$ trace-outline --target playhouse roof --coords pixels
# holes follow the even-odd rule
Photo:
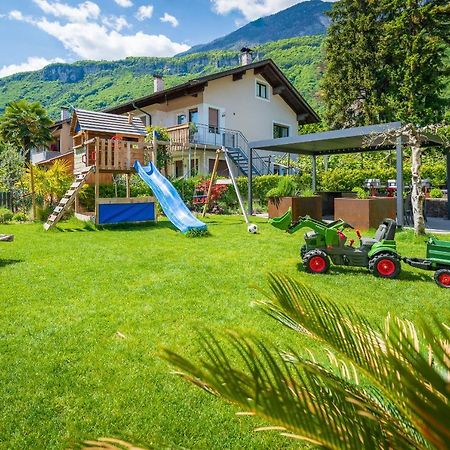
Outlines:
[[[127,116],[101,112],[97,112],[78,109],[75,109],[72,119],[71,126],[71,134],[74,134],[79,131],[91,131],[115,134],[121,134],[141,136],[145,136],[147,132],[141,118],[132,118],[131,124]]]

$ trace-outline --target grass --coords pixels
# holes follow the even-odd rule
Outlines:
[[[0,233],[15,233],[15,243],[0,245],[0,449],[62,449],[81,439],[114,436],[146,446],[178,448],[223,448],[232,449],[289,448],[299,445],[271,433],[254,433],[253,428],[261,423],[252,418],[235,416],[236,408],[197,389],[170,374],[171,368],[157,356],[161,346],[168,346],[189,356],[198,355],[196,337],[200,330],[218,331],[231,328],[266,338],[278,346],[296,345],[318,351],[306,338],[297,337],[251,306],[251,301],[262,296],[251,286],[266,287],[266,276],[269,270],[290,274],[339,301],[351,305],[375,324],[381,325],[388,311],[416,322],[435,314],[449,323],[448,292],[436,286],[428,273],[405,266],[399,280],[379,280],[358,269],[334,267],[328,276],[305,275],[299,264],[298,251],[302,235],[287,235],[259,220],[260,234],[251,236],[239,216],[209,218],[210,236],[192,239],[175,232],[168,222],[162,221],[156,226],[135,226],[83,231],[77,222],[70,222],[53,231],[45,232],[40,224],[0,225]],[[424,256],[425,246],[422,239],[415,239],[410,232],[398,234],[399,251],[404,255]]]

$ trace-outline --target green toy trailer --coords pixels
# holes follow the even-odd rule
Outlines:
[[[430,237],[427,242],[427,251],[425,259],[417,258],[403,258],[403,261],[413,267],[419,268],[424,270],[435,271],[434,279],[438,286],[445,288],[450,288],[450,242],[440,240],[434,237]]]
[[[291,224],[292,217],[290,209],[286,214],[278,218],[274,218],[269,221],[273,226],[292,234],[303,228],[309,228],[313,230],[304,234],[305,243],[300,250],[300,256],[307,271],[311,273],[326,273],[329,269],[331,262],[335,265],[342,266],[367,267],[374,276],[385,278],[396,278],[401,270],[401,257],[397,252],[395,239],[396,223],[393,219],[385,219],[378,229],[374,238],[362,238],[358,230],[359,246],[354,247],[355,240],[347,241],[344,230],[354,228],[343,220],[339,220],[329,223],[312,219],[308,216],[301,218],[295,223]]]

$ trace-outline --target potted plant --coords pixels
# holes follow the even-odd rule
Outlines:
[[[373,228],[377,228],[382,221],[386,218],[396,219],[396,199],[392,197],[370,197],[368,191],[358,187],[353,189],[355,196],[354,198],[349,197],[335,198],[335,212],[334,216],[336,220],[340,219],[344,220],[356,228],[367,230]]]
[[[299,218],[307,215],[315,219],[322,220],[322,200],[320,196],[314,195],[313,191],[309,189],[299,189],[297,185],[292,178],[285,176],[280,178],[277,186],[267,192],[266,196],[268,199],[268,208],[269,218],[279,217],[291,209],[292,213],[292,220],[295,221]]]

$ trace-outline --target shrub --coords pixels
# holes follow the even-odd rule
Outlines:
[[[430,190],[430,197],[433,198],[441,198],[443,197],[443,193],[441,189],[437,188],[434,188]]]
[[[36,216],[36,220],[43,222],[45,222],[53,211],[54,209],[54,207],[49,205],[50,206],[42,207],[44,206],[39,206],[37,207]]]
[[[19,212],[15,214],[14,215],[12,218],[13,221],[20,222],[26,222],[28,219],[28,217],[26,213],[22,212]]]
[[[13,215],[12,211],[6,208],[0,208],[0,223],[6,223],[11,221],[13,217]]]
[[[287,176],[284,176],[279,179],[277,187],[270,189],[266,194],[266,198],[270,198],[291,197],[295,195],[297,190],[296,184],[292,178]]]
[[[359,187],[354,187],[356,188],[353,188],[352,192],[356,193],[357,198],[360,199],[365,199],[369,198],[369,195],[367,191]]]

